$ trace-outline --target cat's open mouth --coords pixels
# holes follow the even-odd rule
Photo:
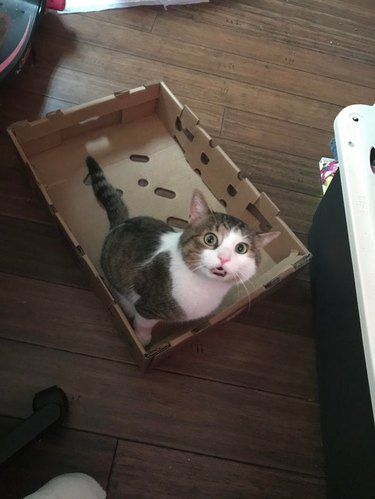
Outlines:
[[[212,269],[211,268],[211,273],[220,277],[224,277],[228,274],[227,273],[223,268],[224,267],[217,267]]]

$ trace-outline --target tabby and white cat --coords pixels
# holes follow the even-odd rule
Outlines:
[[[195,190],[192,196],[189,223],[185,230],[178,232],[162,221],[144,216],[130,218],[120,192],[107,181],[101,168],[91,156],[86,160],[95,194],[106,210],[110,225],[110,230],[104,241],[101,257],[101,265],[108,285],[127,315],[131,319],[137,336],[145,347],[152,341],[151,330],[160,321],[190,321],[208,317],[217,309],[226,294],[234,285],[245,282],[255,274],[260,261],[260,250],[278,236],[280,232],[258,234],[239,219],[223,213],[212,212],[200,191]]]

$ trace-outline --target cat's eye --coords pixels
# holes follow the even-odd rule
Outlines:
[[[235,248],[235,251],[240,254],[245,254],[248,250],[248,245],[245,243],[238,243]]]
[[[216,235],[212,233],[207,233],[206,235],[205,233],[204,240],[205,244],[209,246],[214,246],[218,243],[218,239]]]

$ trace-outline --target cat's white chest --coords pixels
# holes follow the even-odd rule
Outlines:
[[[188,269],[179,268],[173,270],[172,277],[173,286],[172,294],[174,298],[185,313],[187,320],[194,320],[208,315],[214,311],[220,304],[224,296],[230,287],[226,284],[217,282],[195,274]]]
[[[187,320],[193,320],[201,318],[210,314],[219,306],[223,298],[230,288],[231,284],[211,279],[193,272],[189,269],[183,260],[178,248],[179,234],[169,234],[166,235],[159,251],[169,251],[171,258],[170,270],[172,283],[171,294],[185,314]]]

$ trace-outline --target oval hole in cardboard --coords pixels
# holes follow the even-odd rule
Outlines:
[[[188,223],[187,221],[176,217],[168,217],[167,221],[168,225],[169,225],[175,228],[184,229],[187,227]]]
[[[226,208],[227,206],[227,204],[225,200],[224,199],[220,199],[219,201],[222,205],[223,206]]]
[[[201,176],[199,175],[201,175],[201,171],[200,170],[196,168],[196,169],[193,170],[197,173],[197,175]]]
[[[205,165],[207,165],[208,164],[210,160],[208,156],[203,151],[200,157],[201,162]]]
[[[139,179],[138,181],[138,185],[142,187],[144,187],[148,186],[149,183],[147,179],[141,178],[143,179]]]
[[[157,187],[154,192],[159,196],[169,199],[173,199],[176,197],[176,193],[173,191],[161,187]]]
[[[272,225],[264,216],[253,203],[249,203],[246,208],[247,211],[252,214],[254,218],[258,221],[259,225],[259,228],[261,232],[268,232],[272,229]]]
[[[182,131],[182,123],[180,117],[177,117],[175,122],[175,126],[178,131]]]
[[[131,156],[130,154],[130,159],[135,162],[146,163],[150,160],[149,156],[140,154],[132,154]]]
[[[232,184],[229,184],[227,188],[227,191],[229,195],[233,197],[237,194],[237,190],[235,188]]]
[[[183,131],[185,135],[191,143],[192,141],[193,143],[194,137],[194,136],[190,130],[186,128]]]

